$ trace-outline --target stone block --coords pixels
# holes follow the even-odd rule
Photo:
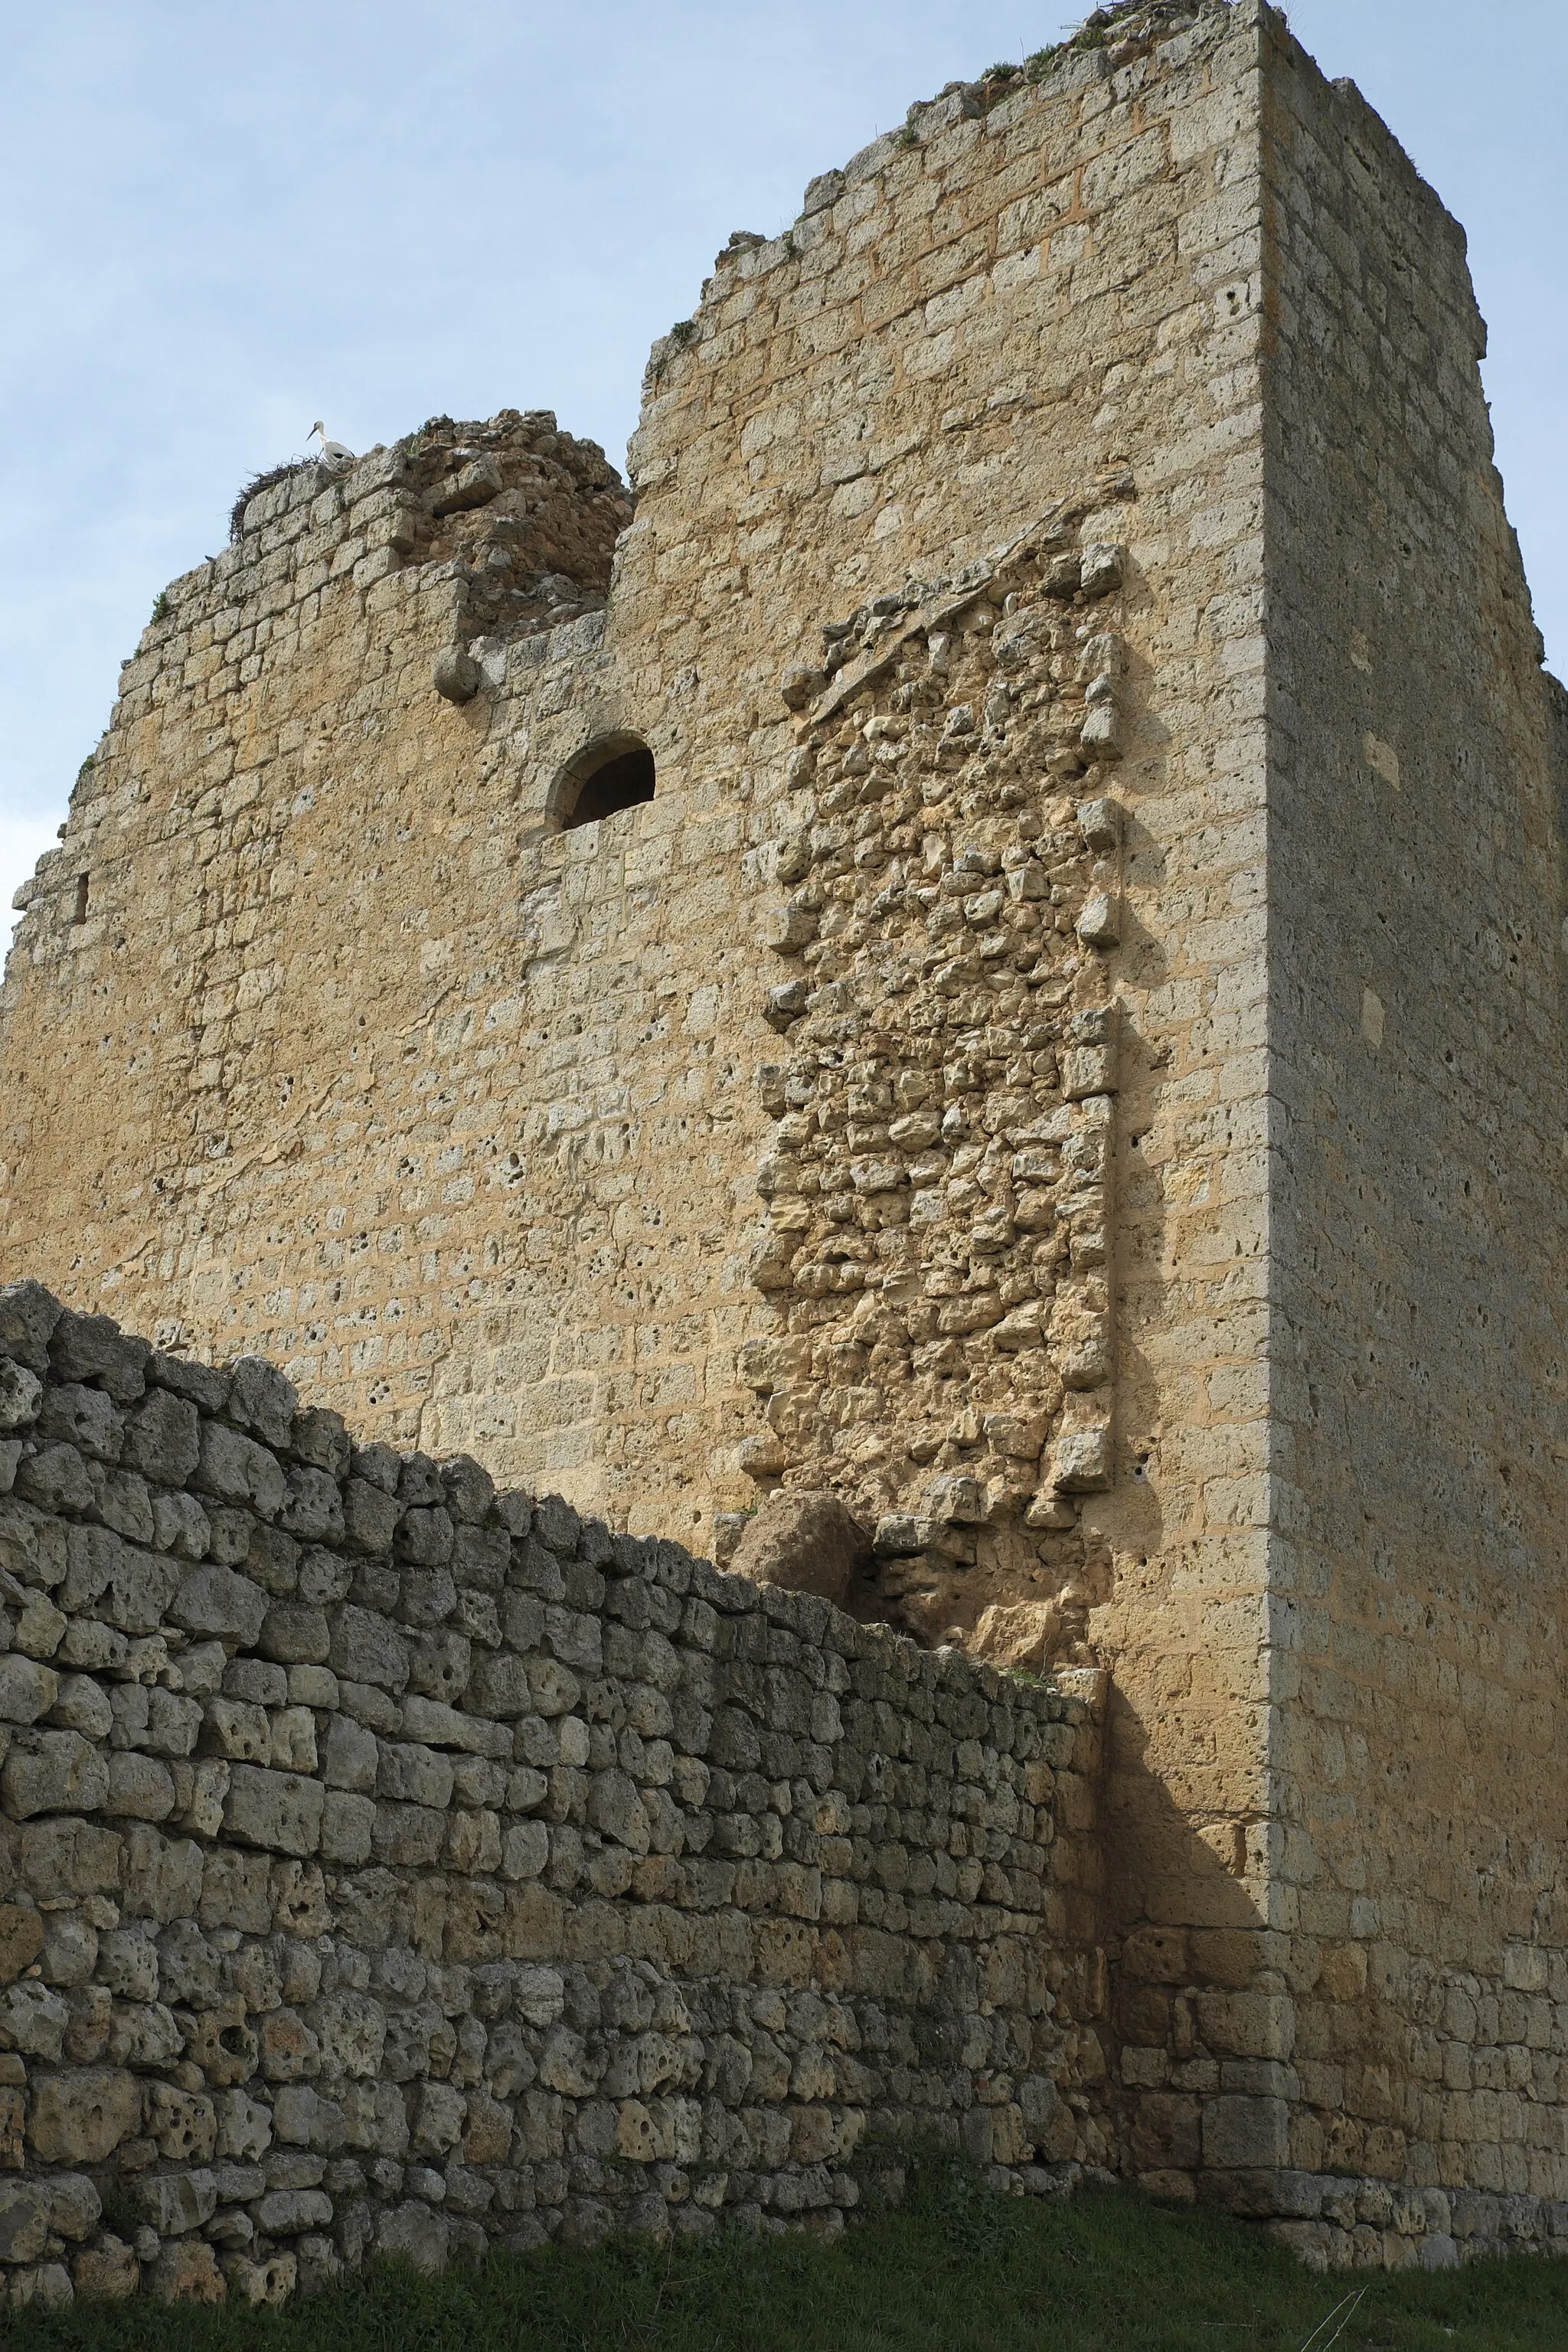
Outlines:
[[[353,1451],[352,1441],[342,1415],[330,1410],[311,1407],[297,1410],[292,1426],[291,1440],[293,1453],[302,1461],[340,1481],[349,1469]]]
[[[376,2227],[375,2248],[382,2255],[402,2259],[420,2271],[433,2272],[442,2267],[447,2260],[451,2229],[444,2215],[416,2200],[407,2200],[384,2212]]]
[[[333,2200],[321,2189],[272,2189],[258,2201],[255,2217],[260,2228],[270,2235],[286,2236],[298,2235],[308,2230],[331,2228],[333,2217]]]
[[[141,1404],[124,1418],[121,1457],[128,1466],[167,1487],[182,1487],[195,1471],[200,1458],[200,1416],[193,1402],[154,1387]]]
[[[344,1534],[343,1503],[338,1481],[328,1472],[310,1465],[290,1466],[286,1475],[287,1496],[279,1515],[279,1524],[294,1537],[307,1542],[336,1543]]]
[[[94,1505],[94,1488],[86,1460],[75,1445],[58,1442],[47,1444],[21,1462],[16,1475],[16,1491],[50,1515],[87,1513]]]
[[[276,1711],[271,1717],[272,1763],[277,1769],[303,1773],[315,1773],[318,1762],[314,1717],[310,1709],[302,1706],[286,1706]]]
[[[157,2141],[159,2153],[165,2160],[175,2164],[205,2163],[214,2157],[216,2138],[216,2115],[212,2100],[160,2084],[153,2086],[149,2093],[146,2123],[147,2134]]]
[[[299,1774],[275,1770],[239,1763],[232,1768],[229,1790],[224,1808],[224,1832],[244,1843],[299,1856],[314,1854],[320,1843],[325,1791],[320,1782]]]
[[[155,1492],[153,1497],[153,1545],[157,1551],[175,1555],[184,1560],[198,1560],[207,1554],[213,1543],[212,1523],[206,1512],[190,1494],[176,1492]]]
[[[184,2236],[211,2218],[217,2203],[216,2181],[210,2168],[156,2175],[147,2183],[144,2193],[152,2223],[163,2239]]]
[[[192,1481],[199,1492],[226,1505],[249,1507],[266,1520],[277,1519],[288,1494],[283,1471],[268,1448],[245,1433],[217,1422],[203,1422],[200,1433],[200,1461]]]
[[[69,1623],[68,1618],[42,1591],[28,1591],[12,1631],[13,1650],[23,1655],[41,1662],[55,1657]]]
[[[37,1417],[39,1437],[67,1443],[89,1458],[111,1465],[120,1460],[124,1438],[124,1417],[103,1390],[64,1381],[48,1387]]]
[[[335,1672],[352,1681],[401,1692],[407,1683],[410,1662],[410,1643],[389,1619],[380,1613],[350,1604],[334,1612],[329,1662]]]
[[[239,2088],[230,2088],[215,2101],[217,2116],[217,2151],[219,2156],[252,2165],[266,2152],[272,2140],[271,2109]]]
[[[227,2287],[213,2248],[202,2240],[186,2235],[161,2248],[143,2272],[143,2283],[157,2298],[169,2303],[220,2304],[226,2299]]]
[[[368,1556],[384,1556],[390,1552],[402,1510],[395,1496],[363,1477],[351,1476],[342,1486],[343,1536],[349,1551]]]
[[[596,1829],[637,1854],[647,1853],[651,1841],[648,1814],[636,1783],[623,1771],[613,1769],[595,1773],[591,1778],[587,1798],[587,1817]]]
[[[19,2310],[37,2305],[45,2307],[61,2307],[72,2302],[74,2290],[69,2271],[61,2263],[47,2263],[37,2266],[13,2271],[9,2283],[11,2306]]]
[[[455,1527],[444,1507],[405,1508],[399,1524],[394,1544],[396,1555],[416,1568],[440,1570],[451,1559],[455,1547]],[[405,1578],[404,1593],[415,1601],[409,1622],[435,1622],[448,1612],[457,1596],[450,1578],[437,1577],[425,1583]]]
[[[375,1804],[373,1832],[373,1850],[378,1863],[409,1868],[430,1868],[439,1859],[447,1826],[446,1812],[412,1804],[384,1801]]]
[[[1193,2003],[1201,2037],[1215,2053],[1242,2058],[1279,2061],[1289,2057],[1294,2047],[1295,2007],[1288,1995],[1254,1991],[1203,1993]]]
[[[23,1974],[43,1949],[46,1933],[44,1916],[31,1906],[9,1903],[0,1906],[0,1986],[11,1982]]]
[[[116,1752],[108,1758],[108,1790],[102,1807],[109,1814],[152,1822],[165,1821],[175,1809],[175,1786],[167,1766],[152,1756]]]
[[[102,1685],[89,1675],[71,1674],[58,1677],[58,1695],[49,1712],[53,1725],[75,1731],[88,1739],[101,1742],[109,1738],[114,1719],[110,1700]],[[4,1683],[4,1670],[0,1666],[0,1687]]]
[[[871,1536],[834,1495],[790,1489],[769,1496],[761,1506],[740,1539],[730,1564],[733,1574],[788,1590],[816,1593],[839,1604],[845,1600],[857,1570],[870,1561]]]
[[[30,1657],[13,1654],[0,1657],[0,1722],[26,1726],[36,1723],[55,1706],[59,1692],[59,1677],[52,1668]]]
[[[140,2129],[143,2090],[134,2075],[121,2068],[91,2066],[40,2073],[33,2083],[28,2142],[40,2161],[56,2164],[101,2164],[125,2138]]]
[[[295,2252],[278,2252],[259,2262],[239,2253],[223,2259],[222,2266],[230,2297],[251,2308],[278,2305],[287,2301],[300,2283],[300,2263]]]
[[[267,1765],[272,1761],[272,1734],[270,1718],[265,1706],[248,1700],[219,1695],[204,1702],[203,1712],[207,1744],[212,1753],[232,1761]]]
[[[105,2234],[97,2243],[79,2252],[73,2259],[72,2274],[77,2295],[90,2300],[122,2300],[137,2293],[141,2281],[141,2266],[132,2247],[114,2235]]]
[[[285,1452],[291,1445],[294,1421],[299,1406],[298,1394],[286,1376],[258,1355],[241,1356],[228,1369],[228,1393],[225,1407],[228,1418],[241,1430],[249,1432],[266,1448]]]
[[[582,1689],[578,1678],[567,1668],[551,1657],[534,1657],[528,1661],[529,1685],[534,1710],[539,1717],[548,1719],[565,1716],[580,1703]]]
[[[288,1679],[286,1671],[276,1663],[259,1658],[235,1656],[226,1667],[223,1677],[224,1695],[246,1704],[270,1709],[287,1704]]]
[[[202,1704],[193,1697],[155,1686],[148,1693],[148,1719],[144,1738],[147,1748],[154,1754],[177,1759],[184,1758],[194,1752],[203,1726]],[[198,1681],[205,1679],[199,1664],[193,1668],[193,1677]]]
[[[1123,551],[1119,545],[1104,542],[1089,542],[1083,548],[1080,554],[1079,583],[1081,593],[1090,598],[1101,597],[1121,585],[1123,574]]]
[[[21,1886],[37,1899],[53,1901],[64,1894],[87,1895],[97,1893],[119,1894],[124,1880],[125,1842],[117,1833],[78,1819],[31,1822],[25,1828],[17,1847]]]
[[[37,2262],[45,2252],[50,2234],[49,2195],[46,2183],[0,2182],[0,2261],[19,2264]]]
[[[36,1418],[42,1395],[42,1381],[24,1365],[12,1362],[12,1357],[0,1357],[0,1430],[26,1430]]]
[[[159,2002],[116,2001],[112,2006],[105,2054],[114,2065],[151,2070],[170,2066],[178,2057],[182,2048],[182,2035],[170,2010]]]
[[[472,1703],[487,1716],[508,1718],[532,1713],[534,1705],[526,1661],[513,1654],[505,1653],[481,1657],[473,1667]]]
[[[1207,2167],[1224,2169],[1267,2169],[1282,2168],[1289,2163],[1289,2105],[1281,2098],[1221,2095],[1207,2100],[1203,2109],[1202,2128],[1203,2160]]]
[[[275,1600],[286,1600],[297,1593],[302,1556],[300,1543],[279,1525],[268,1524],[246,1513],[236,1516],[244,1522],[246,1531],[243,1556],[236,1544],[232,1560],[215,1545],[214,1557],[223,1564],[243,1564],[247,1573]]]
[[[1112,1475],[1111,1433],[1109,1424],[1101,1423],[1064,1431],[1052,1448],[1050,1465],[1051,1485],[1058,1492],[1069,1494],[1100,1492],[1110,1486]]]
[[[46,1812],[89,1813],[104,1809],[110,1784],[107,1760],[97,1748],[74,1731],[44,1731],[26,1734],[29,1745],[14,1744],[0,1772],[0,1791],[6,1811],[17,1822]]]
[[[247,1649],[255,1647],[268,1611],[268,1596],[259,1584],[233,1570],[219,1566],[202,1566],[184,1577],[168,1608],[174,1622],[196,1637],[231,1641]]]
[[[15,1495],[0,1495],[0,1568],[26,1586],[53,1591],[66,1576],[70,1551],[82,1539],[99,1535],[97,1530],[67,1528]]]
[[[380,1752],[376,1787],[382,1798],[422,1807],[445,1807],[452,1801],[453,1769],[449,1757],[417,1743],[383,1742]]]
[[[289,1665],[300,1664],[324,1664],[331,1652],[331,1634],[326,1614],[321,1609],[297,1603],[274,1604],[268,1612],[257,1640],[265,1658]]]
[[[321,1769],[326,1782],[334,1789],[365,1791],[374,1790],[380,1749],[374,1734],[345,1715],[337,1715],[329,1725]]]
[[[30,1279],[0,1286],[0,1354],[40,1375],[49,1370],[48,1343],[63,1312],[60,1303],[37,1282]]]
[[[86,1316],[66,1309],[56,1321],[49,1344],[49,1364],[56,1379],[66,1382],[95,1381],[121,1403],[134,1402],[143,1393],[145,1371],[152,1351],[147,1341],[127,1335],[107,1316]]]

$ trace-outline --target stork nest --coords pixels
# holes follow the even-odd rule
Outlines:
[[[310,457],[298,457],[257,474],[243,486],[232,505],[229,520],[229,536],[231,543],[237,542],[242,533],[245,511],[250,500],[289,478],[292,473],[315,462]]]

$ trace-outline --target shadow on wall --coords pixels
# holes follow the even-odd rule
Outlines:
[[[1245,1824],[1239,1820],[1194,1821],[1179,1809],[1166,1783],[1149,1768],[1150,1732],[1142,1717],[1112,1684],[1106,1731],[1103,1811],[1108,1947],[1110,1953],[1113,2106],[1121,2111],[1120,2137],[1133,2173],[1151,2192],[1258,2215],[1278,2210],[1278,2171],[1288,2163],[1294,2003],[1287,1980],[1266,1969],[1265,1916],[1242,1875],[1247,1862]]]

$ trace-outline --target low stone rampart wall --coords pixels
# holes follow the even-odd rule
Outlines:
[[[1110,2152],[1100,2108],[1103,1964],[1094,1944],[1095,1676],[1028,1684],[853,1620],[816,1599],[720,1574],[674,1544],[616,1535],[556,1499],[498,1493],[479,1466],[360,1446],[259,1360],[216,1370],[161,1354],[26,1283],[0,1292],[0,2301],[97,2292],[269,2298],[382,2248],[420,2260],[611,2230],[707,2231],[721,2214],[838,2227],[872,2142],[940,2135],[1041,2191]]]

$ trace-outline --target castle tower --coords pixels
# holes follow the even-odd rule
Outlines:
[[[170,587],[26,903],[3,997],[6,1267],[200,1357],[263,1353],[364,1434],[448,1451],[704,1549],[777,1486],[834,1490],[877,1535],[852,1605],[1014,1663],[1098,1659],[1112,1673],[1106,1841],[1120,2089],[1131,2170],[1320,2231],[1334,2193],[1363,2227],[1394,2192],[1564,2194],[1563,1828],[1563,699],[1548,678],[1492,457],[1462,235],[1354,89],[1328,83],[1260,0],[1152,0],[1014,73],[950,89],[812,187],[786,236],[731,239],[692,318],[654,349],[632,457],[635,519],[612,471],[542,413],[430,426],[338,477],[306,467],[250,500],[231,549]]]

